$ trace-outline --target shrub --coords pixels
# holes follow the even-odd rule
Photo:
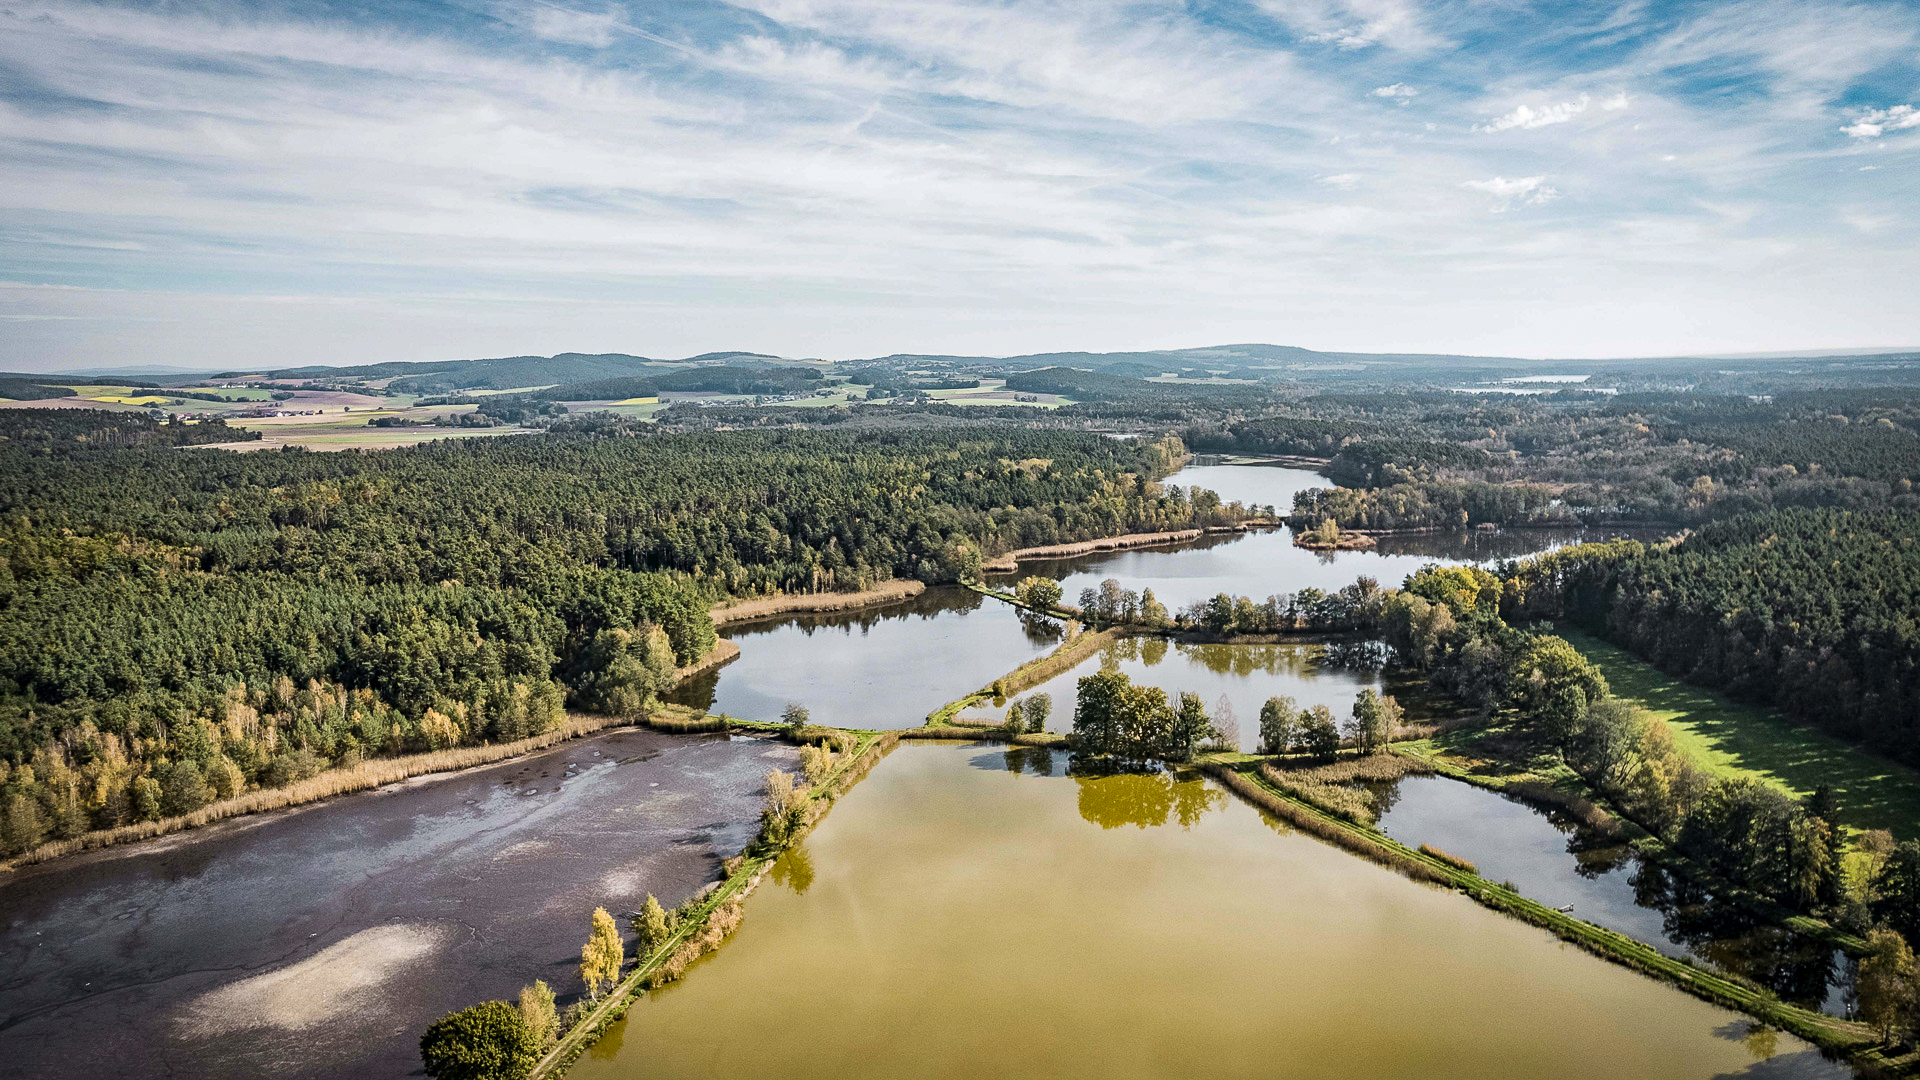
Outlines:
[[[596,908],[592,915],[592,931],[589,939],[583,947],[580,974],[590,996],[597,999],[603,988],[609,989],[617,982],[624,960],[624,946],[613,918],[604,908]]]
[[[424,1071],[435,1080],[522,1080],[538,1061],[538,1042],[516,1006],[502,1001],[489,1001],[445,1016],[429,1027],[420,1041]]]
[[[536,980],[532,985],[522,988],[519,995],[518,1006],[522,1019],[541,1047],[549,1046],[558,1035],[558,1016],[553,992],[543,980]]]

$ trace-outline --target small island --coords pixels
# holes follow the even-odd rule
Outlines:
[[[1324,519],[1312,528],[1295,532],[1293,542],[1295,546],[1311,550],[1353,550],[1370,549],[1376,546],[1376,540],[1370,535],[1349,531],[1343,532],[1332,519]]]

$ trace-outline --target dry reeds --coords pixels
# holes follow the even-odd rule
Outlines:
[[[1201,767],[1242,798],[1294,827],[1417,880],[1450,886],[1456,884],[1443,874],[1427,865],[1368,837],[1353,828],[1343,825],[1277,794],[1228,766],[1209,762]]]
[[[1477,866],[1469,860],[1451,854],[1431,844],[1423,843],[1417,848],[1421,853],[1469,874],[1478,874]]]
[[[646,978],[648,988],[654,988],[680,978],[691,964],[701,956],[716,949],[739,926],[744,916],[743,896],[736,894],[710,912],[700,929],[686,938],[669,958],[653,969]]]
[[[1261,777],[1275,788],[1355,824],[1370,826],[1377,821],[1378,807],[1376,795],[1358,784],[1393,781],[1410,774],[1432,772],[1431,767],[1415,760],[1393,754],[1372,754],[1341,758],[1330,763],[1294,768],[1280,768],[1274,762],[1261,765]]]
[[[709,612],[715,627],[762,619],[782,614],[839,612],[892,603],[919,595],[927,586],[916,580],[890,580],[870,589],[848,593],[783,594],[715,607]]]
[[[998,680],[997,685],[1004,696],[1011,697],[1040,684],[1073,667],[1089,656],[1122,637],[1124,631],[1116,627],[1096,632],[1084,633],[1071,638],[1052,652],[1025,664]]]
[[[427,774],[454,771],[493,763],[555,745],[563,741],[632,722],[624,718],[570,714],[562,726],[546,733],[514,742],[443,750],[391,758],[366,759],[353,766],[333,769],[282,787],[256,789],[182,815],[92,832],[76,838],[43,844],[0,866],[15,868],[71,854],[154,838],[232,818],[282,809],[381,786]]]
[[[1580,795],[1564,791],[1549,784],[1537,781],[1522,781],[1507,785],[1501,790],[1525,801],[1558,809],[1571,817],[1580,825],[1609,838],[1618,838],[1625,834],[1625,828],[1617,817]]]
[[[1017,569],[1018,562],[1031,559],[1067,558],[1096,552],[1173,543],[1197,538],[1204,533],[1200,528],[1164,532],[1127,534],[1079,542],[1018,549],[1000,555],[982,564],[982,570],[988,572],[1009,572]]]

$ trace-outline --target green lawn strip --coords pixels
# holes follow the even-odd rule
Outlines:
[[[1711,1002],[1739,1010],[1818,1045],[1845,1052],[1862,1052],[1877,1042],[1867,1027],[1787,1004],[1762,991],[1667,956],[1641,942],[1533,901],[1514,891],[1404,845],[1376,829],[1360,827],[1269,785],[1251,762],[1219,763],[1271,795],[1320,820],[1326,826],[1348,832],[1401,858],[1418,863],[1485,906],[1547,929],[1595,954],[1665,980]]]
[[[1531,782],[1546,785],[1591,802],[1616,819],[1635,848],[1658,863],[1697,882],[1718,897],[1735,902],[1778,925],[1856,956],[1865,954],[1867,943],[1827,922],[1767,899],[1717,877],[1621,812],[1619,808],[1561,761],[1542,757],[1522,763],[1475,755],[1470,765],[1455,755],[1475,748],[1474,734],[1485,735],[1484,729],[1449,733],[1434,739],[1414,740],[1392,744],[1389,751],[1419,760],[1441,774],[1475,786],[1502,792],[1517,784]]]
[[[528,1075],[528,1080],[563,1075],[575,1060],[601,1035],[606,1026],[624,1017],[641,992],[643,980],[670,957],[689,936],[704,929],[712,912],[754,881],[786,848],[746,857],[716,889],[680,919],[676,930],[660,948],[638,961],[633,969],[609,992],[603,1002],[565,1034]],[[859,735],[859,742],[835,769],[809,790],[809,800],[834,799],[845,793],[836,790],[841,778],[879,742],[884,732],[836,729]],[[782,726],[735,721],[740,726],[778,728]]]
[[[1841,825],[1850,830],[1885,828],[1904,839],[1920,838],[1920,774],[1766,709],[1738,704],[1714,692],[1688,685],[1612,644],[1562,625],[1556,631],[1602,669],[1615,695],[1637,701],[1667,721],[1674,734],[1676,747],[1699,766],[1721,776],[1751,776],[1801,798],[1823,783],[1834,788]]]

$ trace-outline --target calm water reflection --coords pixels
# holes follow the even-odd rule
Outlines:
[[[1408,575],[1433,562],[1488,564],[1578,542],[1620,535],[1659,536],[1661,530],[1524,529],[1411,534],[1382,538],[1378,547],[1368,551],[1314,552],[1293,546],[1290,531],[1283,528],[1240,534],[1218,534],[1184,544],[1064,559],[1024,561],[1015,574],[994,576],[999,583],[1032,573],[1061,580],[1067,603],[1075,602],[1080,590],[1114,577],[1132,589],[1150,588],[1172,610],[1219,593],[1259,597],[1311,587],[1332,592],[1365,575],[1394,588]],[[1268,466],[1224,465],[1188,467],[1168,479],[1168,483],[1211,488],[1225,500],[1262,505],[1273,503],[1284,515],[1296,491],[1332,485],[1327,479],[1306,470]]]
[[[1014,607],[965,590],[943,587],[896,605],[856,613],[789,617],[725,629],[721,633],[742,646],[740,658],[673,691],[669,701],[747,719],[776,721],[788,701],[807,705],[815,722],[862,728],[915,726],[940,705],[980,687],[1054,646],[1060,638],[1059,624],[1022,617]]]
[[[774,884],[755,896],[736,939],[680,981],[638,1003],[572,1071],[575,1079],[665,1078],[1149,1078],[1568,1078],[1843,1077],[1847,1072],[1786,1034],[1751,1039],[1745,1019],[1598,959],[1449,891],[1425,888],[1282,827],[1196,778],[1169,776],[1068,777],[1063,754],[1036,761],[1030,754],[948,744],[904,746],[847,797],[798,850],[783,857]]]
[[[1578,828],[1573,821],[1488,790],[1439,776],[1402,779],[1379,823],[1384,832],[1405,844],[1431,843],[1476,863],[1483,877],[1514,882],[1526,896],[1554,907],[1571,904],[1575,916],[1641,940],[1674,957],[1688,957],[1765,985],[1787,1000],[1845,1015],[1851,966],[1843,954],[1758,918],[1742,906],[1718,902],[1701,887],[1641,857],[1630,848]]]
[[[1267,698],[1278,695],[1293,697],[1301,708],[1326,704],[1339,717],[1347,717],[1361,689],[1383,687],[1376,674],[1325,665],[1321,645],[1299,642],[1265,645],[1182,644],[1152,637],[1121,639],[1051,680],[1018,696],[1046,692],[1054,699],[1048,729],[1061,732],[1070,731],[1078,679],[1108,665],[1125,673],[1136,683],[1164,688],[1170,697],[1185,690],[1198,693],[1219,720],[1218,702],[1224,697],[1238,721],[1242,745],[1250,748],[1257,735],[1258,710]],[[998,721],[1001,717],[976,708],[967,718]]]

